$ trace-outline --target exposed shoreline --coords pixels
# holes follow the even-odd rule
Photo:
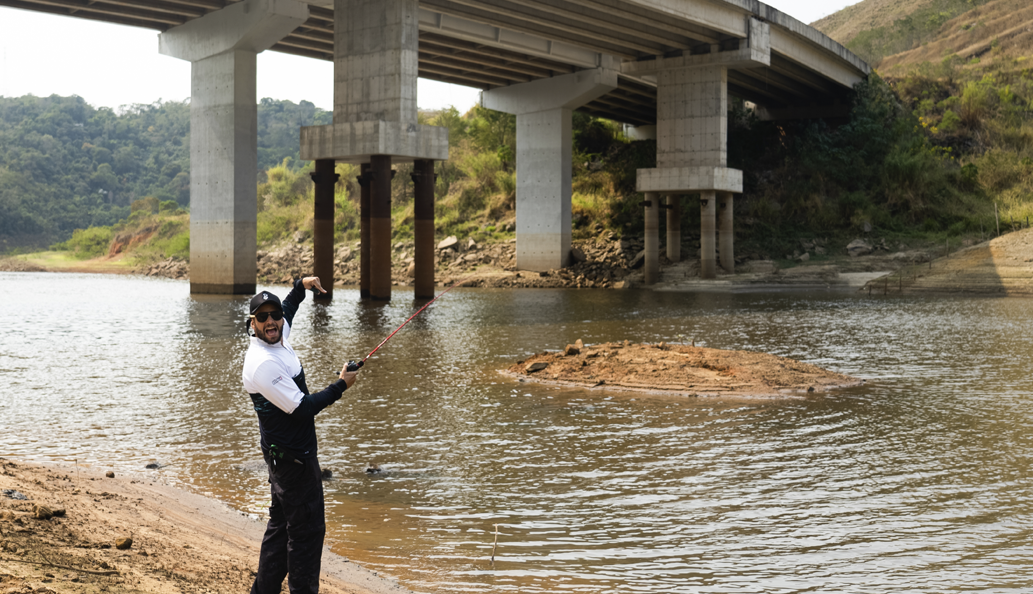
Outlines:
[[[89,593],[113,591],[170,594],[186,591],[245,592],[251,587],[265,521],[256,521],[217,500],[141,477],[126,476],[106,477],[103,469],[32,463],[0,458],[0,529],[0,585],[4,591],[29,592]],[[330,594],[401,594],[409,590],[324,548],[322,559],[321,591]],[[133,540],[130,547],[120,551],[116,543],[127,536]],[[45,509],[62,515],[44,519]],[[27,499],[12,498],[9,489]]]

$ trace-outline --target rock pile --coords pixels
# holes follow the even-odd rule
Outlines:
[[[172,258],[154,264],[147,268],[144,274],[148,276],[161,277],[179,280],[186,280],[189,276],[189,266],[186,262]]]

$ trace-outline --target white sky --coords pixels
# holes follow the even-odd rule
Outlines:
[[[13,97],[30,94],[38,96],[61,95],[78,95],[94,106],[116,107],[135,103],[148,104],[159,100],[186,100],[190,94],[190,63],[158,54],[157,31],[96,22],[88,20],[0,7],[0,96]],[[287,99],[296,102],[307,99],[323,109],[332,110],[332,62],[266,51],[258,56],[257,98]],[[437,109],[453,105],[463,113],[478,102],[478,90],[420,79],[418,89],[418,105],[425,109]],[[767,4],[808,24],[859,0],[767,0]]]

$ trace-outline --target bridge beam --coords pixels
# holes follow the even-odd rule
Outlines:
[[[257,274],[256,246],[257,188],[257,121],[256,88],[257,54],[278,42],[308,18],[307,4],[293,0],[244,0],[166,31],[159,36],[159,52],[191,62],[190,284],[192,293],[254,294]]]
[[[602,67],[574,73],[483,92],[481,102],[484,107],[517,115],[517,149],[516,153],[517,185],[517,268],[538,271],[562,268],[569,264],[571,239],[572,110],[617,88],[617,70]]]

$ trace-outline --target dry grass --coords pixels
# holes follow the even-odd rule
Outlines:
[[[950,20],[944,25],[938,38],[918,48],[885,58],[878,66],[881,71],[895,73],[926,62],[940,63],[946,55],[956,54],[965,63],[978,59],[979,63],[969,64],[967,68],[975,70],[985,69],[990,65],[1007,69],[1009,65],[1018,69],[1033,67],[1033,4],[1026,0],[996,0]]]
[[[897,20],[929,5],[933,4],[936,0],[913,0],[905,3],[899,0],[864,0],[810,24],[834,40],[844,45],[862,32],[880,27],[889,27]]]

